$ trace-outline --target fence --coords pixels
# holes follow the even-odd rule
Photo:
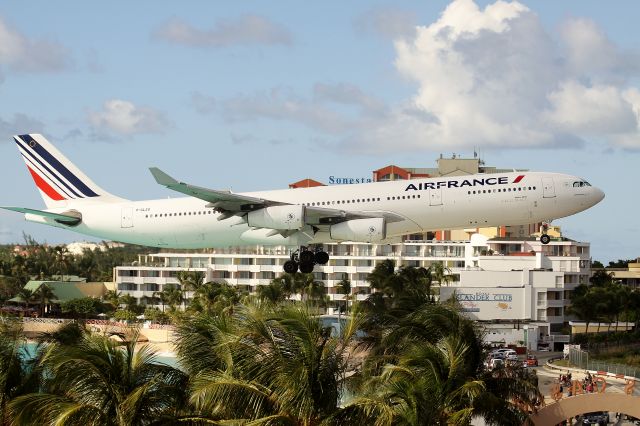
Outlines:
[[[622,364],[611,363],[603,361],[597,361],[590,358],[589,352],[575,348],[571,348],[569,351],[568,360],[572,365],[586,370],[605,371],[610,373],[633,377],[640,379],[640,368]]]
[[[30,323],[53,324],[63,324],[75,321],[74,320],[68,319],[44,318],[38,318],[24,317],[21,319],[23,323]]]

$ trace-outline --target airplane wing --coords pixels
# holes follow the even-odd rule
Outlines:
[[[221,219],[270,206],[286,205],[291,203],[281,202],[237,194],[227,191],[213,190],[192,185],[176,180],[158,168],[152,166],[150,170],[157,183],[175,191],[209,202],[209,206],[214,208],[223,214]],[[390,212],[378,211],[354,212],[338,209],[306,206],[306,224],[316,226],[333,224],[353,219],[374,218],[384,218],[389,222],[395,222],[405,220],[402,216]]]
[[[229,211],[246,212],[273,205],[283,205],[288,203],[281,203],[237,194],[227,191],[213,190],[192,185],[178,181],[167,174],[158,168],[152,167],[150,170],[157,183],[175,191],[209,202],[211,207],[224,211]]]
[[[82,218],[77,211],[75,215],[69,214],[62,214],[39,210],[27,208],[19,207],[12,207],[0,206],[0,208],[7,210],[18,212],[26,214],[31,214],[48,218],[53,219],[58,222],[69,225],[75,225],[79,223],[82,219]]]

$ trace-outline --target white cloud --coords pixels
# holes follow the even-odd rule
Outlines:
[[[604,85],[596,85],[587,87],[573,80],[562,83],[559,89],[549,94],[548,98],[552,107],[547,111],[546,118],[549,122],[556,123],[558,127],[577,133],[599,134],[622,133],[635,130],[637,123],[637,117],[632,108],[632,104],[624,99],[623,95],[618,88]]]
[[[180,19],[175,18],[170,20],[158,28],[153,35],[157,38],[169,42],[199,47],[226,47],[236,45],[254,45],[258,44],[271,45],[290,45],[293,38],[287,29],[261,16],[249,14],[240,17],[234,20],[218,20],[210,30],[201,30]]]
[[[609,146],[640,151],[640,91],[630,83],[636,77],[640,62],[638,53],[622,51],[591,21],[579,18],[566,20],[556,34],[547,31],[536,14],[521,3],[498,1],[481,9],[471,0],[456,0],[449,4],[438,19],[429,25],[416,27],[413,39],[397,39],[394,44],[396,53],[395,64],[398,73],[416,87],[412,96],[388,105],[351,84],[316,84],[311,95],[305,97],[281,88],[219,101],[215,104],[230,121],[265,119],[286,121],[305,126],[316,132],[313,136],[343,148],[379,154],[390,151],[448,150],[455,151],[479,146],[483,149],[524,148],[576,148],[588,143],[605,143]]]
[[[62,45],[54,41],[46,40],[32,40],[11,27],[0,16],[0,65],[4,65],[16,71],[40,72],[57,71],[65,69],[69,67],[71,63],[70,55],[67,49]]]
[[[103,131],[111,132],[123,135],[129,135],[145,133],[161,133],[165,131],[169,125],[164,113],[149,107],[139,107],[128,101],[116,99],[105,101],[102,111],[89,111],[88,118],[90,123],[98,134]]]
[[[472,0],[456,0],[448,6],[437,21],[427,26],[418,27],[415,39],[396,41],[396,66],[400,74],[417,85],[417,90],[409,103],[433,118],[432,122],[412,118],[397,105],[394,109],[395,118],[382,123],[371,131],[354,136],[351,142],[373,149],[384,149],[385,139],[397,132],[405,148],[462,148],[480,145],[484,148],[576,147],[595,136],[617,146],[631,148],[638,139],[638,114],[626,82],[638,66],[637,56],[618,49],[593,22],[582,19],[572,19],[565,22],[556,38],[545,30],[536,14],[520,3],[499,1],[481,10]]]

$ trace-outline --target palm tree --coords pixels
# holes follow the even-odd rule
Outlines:
[[[72,255],[69,252],[66,246],[57,246],[53,248],[54,252],[54,260],[56,267],[56,273],[57,271],[61,281],[64,281],[64,274],[68,273]]]
[[[117,291],[118,290],[108,290],[103,297],[103,300],[107,303],[112,306],[114,310],[118,308],[121,302],[122,293]]]
[[[20,298],[27,308],[36,300],[33,291],[26,288],[23,288],[18,291],[17,297]]]
[[[146,345],[134,352],[137,336],[122,347],[108,336],[94,335],[81,335],[75,345],[50,343],[39,362],[43,372],[41,392],[26,394],[13,399],[8,405],[15,424],[52,424],[119,425],[170,423],[177,421],[185,404],[186,375],[179,370],[156,362],[156,353]]]
[[[119,304],[123,304],[126,305],[126,309],[130,311],[135,312],[137,308],[137,299],[131,295],[129,294],[124,294],[119,297]]]
[[[34,299],[39,300],[40,308],[40,317],[44,316],[45,312],[46,305],[50,304],[52,300],[57,300],[57,297],[52,287],[45,283],[42,283],[39,287],[33,294]]]
[[[288,297],[283,288],[280,279],[274,279],[267,285],[263,285],[258,287],[257,291],[257,295],[260,300],[269,302],[275,305],[284,302]]]
[[[204,273],[197,271],[180,271],[177,276],[177,278],[180,284],[180,288],[183,293],[183,297],[182,301],[186,304],[187,299],[193,298],[193,294],[190,292],[196,292],[204,283]]]
[[[377,292],[382,293],[382,295],[390,297],[398,293],[402,290],[402,285],[396,274],[395,263],[392,259],[385,259],[384,261],[376,265],[373,270],[368,276],[367,279],[370,283],[370,287]]]
[[[429,270],[433,280],[437,282],[441,286],[444,284],[448,286],[451,281],[453,281],[453,275],[451,275],[451,271],[447,266],[446,268],[442,262],[437,262],[429,265]]]
[[[589,324],[596,319],[596,314],[594,308],[594,303],[591,297],[587,294],[588,290],[586,286],[584,286],[585,292],[579,290],[580,285],[574,291],[571,300],[571,304],[567,309],[567,313],[575,315],[579,319],[586,322],[585,334],[589,332]]]
[[[345,311],[348,315],[349,311],[349,302],[352,298],[351,293],[352,289],[350,280],[348,279],[347,274],[344,274],[342,280],[340,280],[336,286],[340,294],[344,294],[345,304]]]
[[[153,297],[159,299],[162,306],[162,311],[164,314],[165,310],[165,305],[167,305],[169,301],[169,297],[167,293],[163,290],[163,291],[153,293]]]
[[[255,305],[238,307],[230,317],[199,314],[179,325],[177,346],[180,362],[191,376],[191,401],[197,414],[191,418],[211,422],[230,423],[315,425],[337,412],[341,387],[340,383],[347,366],[350,345],[358,323],[351,319],[339,337],[333,337],[329,328],[324,326],[312,314],[312,310],[305,304],[297,303],[278,308]]]
[[[533,379],[519,368],[503,372],[485,371],[482,367],[482,346],[481,339],[474,323],[461,315],[452,307],[424,303],[419,309],[388,328],[378,351],[372,351],[365,364],[361,378],[353,377],[361,382],[359,396],[333,417],[336,423],[355,422],[385,425],[397,424],[432,425],[468,424],[473,416],[483,416],[490,424],[523,424],[528,416],[522,406],[533,406],[541,398]]]
[[[10,424],[7,408],[7,404],[11,399],[20,394],[24,387],[26,377],[26,373],[23,367],[25,360],[25,354],[22,348],[26,340],[22,332],[22,328],[20,323],[5,317],[0,317],[0,422],[3,424]]]
[[[300,274],[298,277],[300,284],[300,292],[302,301],[310,301],[313,305],[319,303],[324,306],[325,302],[326,290],[322,281],[317,281],[312,272],[307,274]]]
[[[240,294],[236,288],[224,283],[208,282],[199,287],[195,293],[192,306],[196,311],[205,311],[209,313],[215,313],[220,314],[226,312],[232,312],[233,306],[240,301]]]
[[[181,289],[174,285],[165,285],[163,289],[159,294],[161,294],[160,298],[165,300],[167,305],[169,305],[171,311],[175,311],[176,307],[182,303],[184,298],[183,293]]]

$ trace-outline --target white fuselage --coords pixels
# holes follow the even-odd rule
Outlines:
[[[598,203],[605,196],[601,190],[574,176],[552,173],[528,172],[514,172],[382,182],[363,184],[313,187],[248,193],[244,195],[280,202],[356,212],[390,212],[405,219],[387,224],[386,235],[388,239],[402,235],[437,230],[523,224],[548,221],[578,213]],[[200,248],[263,244],[293,245],[292,241],[280,235],[268,236],[270,229],[254,229],[248,226],[243,218],[236,216],[218,221],[220,215],[199,198],[184,198],[104,203],[84,200],[68,206],[82,213],[82,222],[74,227],[59,224],[48,218],[27,214],[27,220],[44,223],[100,238],[149,246],[173,248]],[[333,242],[328,232],[317,232],[310,243]],[[50,211],[60,212],[64,209]]]

